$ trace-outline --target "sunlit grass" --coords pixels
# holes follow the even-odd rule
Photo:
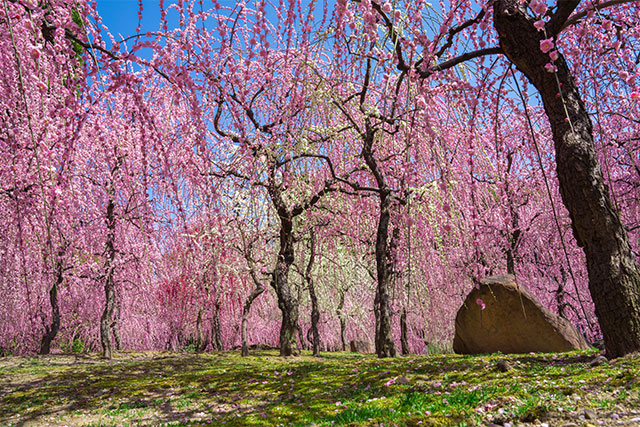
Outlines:
[[[552,414],[567,413],[581,408],[608,409],[621,405],[631,408],[638,406],[640,363],[638,358],[623,359],[591,368],[586,364],[596,353],[590,352],[560,354],[459,356],[455,355],[418,356],[379,360],[372,355],[333,353],[315,359],[308,354],[284,360],[271,351],[260,351],[244,359],[235,352],[209,354],[119,353],[113,361],[103,361],[94,356],[55,356],[40,358],[0,358],[0,425],[47,423],[73,425],[234,425],[242,426],[295,425],[348,425],[361,426],[385,424],[446,426],[453,425],[476,425],[488,421],[509,421],[532,422]],[[514,368],[504,373],[496,369],[496,362],[507,358]]]

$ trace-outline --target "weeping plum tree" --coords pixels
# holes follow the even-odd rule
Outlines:
[[[637,259],[632,250],[627,233],[611,200],[595,150],[592,123],[564,55],[555,47],[561,32],[581,1],[561,1],[549,10],[545,2],[533,1],[528,5],[532,13],[520,2],[504,0],[494,3],[494,24],[499,36],[500,46],[509,60],[529,79],[539,92],[552,130],[556,154],[557,171],[561,195],[571,217],[575,239],[585,252],[589,277],[589,284],[597,315],[604,337],[607,354],[616,357],[640,350],[640,270]],[[619,25],[638,25],[638,4],[622,6],[631,9],[614,17],[620,18]]]
[[[444,68],[487,55],[502,54],[534,85],[541,97],[553,135],[560,192],[568,210],[577,244],[583,248],[586,256],[590,290],[605,341],[607,352],[614,357],[638,350],[640,346],[640,274],[637,258],[632,250],[627,233],[611,200],[595,150],[592,122],[572,73],[558,44],[563,30],[582,32],[571,27],[583,18],[595,16],[597,11],[612,8],[618,9],[596,19],[606,28],[616,27],[618,41],[607,51],[622,56],[632,54],[623,44],[637,45],[637,3],[613,1],[594,5],[587,3],[582,10],[576,13],[581,1],[563,1],[549,7],[546,2],[535,0],[528,2],[506,0],[480,5],[481,9],[476,16],[465,20],[458,18],[459,24],[445,32],[441,29],[438,38],[445,41],[438,52],[427,52],[420,59],[405,63],[402,56],[404,50],[412,51],[410,42],[403,44],[399,38],[399,28],[385,12],[392,11],[389,3],[376,7],[388,30],[388,35],[395,44],[399,69],[412,70],[425,80]],[[458,37],[470,28],[479,30],[470,32],[472,39],[484,38],[476,51],[467,52],[432,66],[433,59],[439,60]],[[499,47],[484,47],[493,37],[485,31],[492,7],[493,25],[498,34]],[[580,43],[580,50],[589,50],[590,36],[571,40]],[[609,61],[614,64],[619,60],[612,54]],[[464,1],[461,9],[469,8],[469,4]],[[618,71],[623,76],[629,75],[626,70]]]
[[[277,252],[271,274],[270,285],[275,291],[282,316],[280,332],[280,352],[282,356],[297,354],[298,301],[289,280],[289,273],[295,258],[295,224],[303,214],[321,201],[325,195],[333,191],[338,178],[334,163],[327,153],[337,156],[342,152],[329,145],[335,140],[323,130],[330,119],[320,101],[323,82],[316,73],[326,67],[326,59],[322,57],[321,46],[313,44],[308,31],[314,16],[312,10],[298,15],[298,4],[292,1],[287,8],[286,25],[275,27],[265,19],[265,3],[259,3],[256,10],[241,7],[225,16],[220,9],[210,16],[193,13],[185,4],[182,16],[188,16],[194,21],[176,30],[172,39],[184,41],[168,43],[161,51],[179,57],[193,48],[211,55],[197,55],[200,59],[195,65],[162,70],[165,76],[176,76],[182,89],[180,96],[190,96],[192,118],[209,124],[217,134],[204,156],[209,162],[202,175],[222,179],[231,179],[262,188],[277,218],[278,239]],[[204,22],[210,19],[216,26],[211,32],[203,30],[191,31],[191,25],[199,28],[198,19]],[[297,32],[294,25],[301,25],[306,31]],[[229,27],[234,28],[234,33],[227,33]]]

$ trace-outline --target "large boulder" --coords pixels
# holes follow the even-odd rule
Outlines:
[[[503,353],[560,352],[590,348],[583,336],[572,324],[543,307],[526,289],[516,284],[513,275],[501,275],[488,278],[470,292],[456,316],[453,349],[456,353],[463,354],[491,353],[499,351]]]

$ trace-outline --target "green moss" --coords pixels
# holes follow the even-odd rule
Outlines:
[[[305,351],[301,357],[282,359],[274,352],[262,351],[243,359],[235,352],[208,354],[187,354],[124,352],[112,361],[103,361],[92,355],[39,358],[12,358],[0,360],[0,382],[6,379],[0,398],[0,425],[16,423],[18,414],[35,422],[55,414],[60,424],[77,425],[135,425],[139,422],[166,425],[244,425],[376,425],[382,422],[403,425],[474,425],[491,419],[529,421],[587,407],[605,410],[616,406],[637,407],[640,366],[638,359],[625,359],[593,368],[585,364],[595,356],[593,352],[504,356],[500,354],[476,356],[436,355],[379,360],[372,356],[347,353],[333,353],[321,358],[313,358]],[[496,362],[507,358],[514,368],[504,374],[496,369]],[[400,377],[409,381],[401,385]]]

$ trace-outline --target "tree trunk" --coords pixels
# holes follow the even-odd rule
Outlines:
[[[320,316],[317,296],[315,290],[315,285],[311,274],[314,262],[315,262],[315,251],[316,241],[315,230],[311,227],[310,234],[310,255],[305,274],[305,279],[307,283],[311,302],[311,320],[312,342],[313,356],[319,356],[320,348],[320,340],[318,326]]]
[[[222,351],[224,350],[223,346],[221,329],[220,314],[220,304],[217,300],[213,305],[212,309],[211,330],[211,340],[212,346],[214,351]]]
[[[401,341],[402,355],[406,355],[410,354],[410,350],[408,340],[407,322],[406,319],[407,315],[406,308],[403,308],[401,314],[400,319]]]
[[[243,309],[241,328],[241,334],[242,344],[241,355],[245,357],[249,355],[248,336],[247,327],[248,329],[248,319],[250,311],[251,306],[254,300],[265,291],[265,287],[258,280],[254,279],[254,282],[256,286],[245,302]]]
[[[396,357],[396,352],[392,334],[391,315],[389,296],[390,269],[389,262],[390,257],[388,252],[388,226],[390,218],[390,195],[386,189],[381,193],[379,218],[378,227],[376,238],[376,251],[377,284],[375,301],[376,317],[376,335],[375,340],[376,352],[379,358],[392,357]]]
[[[204,352],[209,344],[209,334],[203,333],[202,328],[202,318],[203,308],[199,308],[196,323],[196,352]]]
[[[554,65],[558,68],[555,73],[546,72],[545,65],[551,62],[549,55],[541,51],[540,42],[544,39],[558,34],[566,19],[579,3],[579,0],[559,2],[557,10],[547,25],[547,37],[533,25],[535,19],[528,15],[522,2],[518,0],[498,0],[494,5],[494,23],[500,39],[500,46],[511,62],[527,77],[540,93],[551,126],[555,148],[558,178],[561,196],[571,218],[574,235],[578,243],[584,250],[586,257],[590,291],[604,338],[606,351],[609,357],[617,357],[640,350],[640,269],[631,248],[628,236],[611,202],[596,155],[593,139],[592,124],[564,57],[560,54]]]
[[[341,351],[346,351],[346,339],[345,335],[346,331],[346,321],[343,310],[344,306],[345,298],[344,290],[340,289],[340,297],[337,312],[339,318],[340,324]]]
[[[566,299],[566,293],[564,289],[564,285],[566,282],[566,273],[563,267],[560,268],[561,278],[557,282],[558,287],[555,293],[558,313],[561,318],[568,319],[567,308],[570,306]]]
[[[114,244],[115,242],[115,202],[113,196],[113,189],[109,189],[109,199],[107,209],[107,233],[106,252],[107,258],[104,290],[105,292],[105,306],[101,317],[100,330],[100,335],[102,350],[102,358],[112,359],[113,353],[111,334],[111,327],[115,306],[114,262],[116,253]]]
[[[279,308],[282,313],[282,320],[280,332],[280,357],[295,356],[300,354],[296,343],[298,326],[298,302],[293,294],[288,279],[290,268],[294,261],[293,215],[286,207],[279,188],[274,183],[269,189],[270,195],[278,213],[280,222],[279,251],[275,268],[272,274],[271,285],[276,292]]]
[[[116,290],[115,299],[115,304],[113,320],[111,324],[111,331],[113,335],[115,346],[116,351],[120,351],[122,347],[121,339],[119,332],[119,324],[121,312],[121,298],[120,294]]]
[[[56,279],[52,287],[49,292],[49,296],[52,316],[50,324],[45,326],[45,334],[42,336],[39,354],[43,355],[50,353],[51,344],[57,335],[60,327],[61,319],[58,301],[58,290],[63,281],[63,253],[62,249],[58,253],[58,257],[56,263]]]

